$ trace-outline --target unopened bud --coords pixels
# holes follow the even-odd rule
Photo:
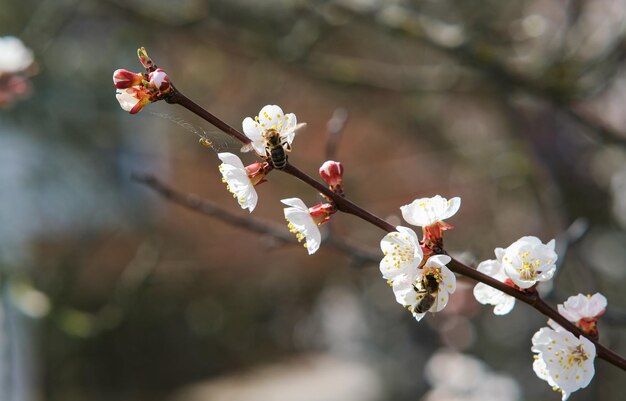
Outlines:
[[[170,87],[170,80],[166,72],[162,69],[159,68],[149,74],[149,81],[151,85],[161,92],[167,92]]]
[[[268,171],[269,166],[268,163],[255,162],[250,165],[246,166],[245,169],[251,182],[255,186],[260,184],[266,182],[265,177]]]
[[[322,179],[329,185],[332,190],[334,190],[341,187],[342,183],[343,167],[341,163],[329,160],[323,163],[319,170],[319,173]]]
[[[455,228],[451,225],[443,221],[439,221],[422,228],[423,234],[423,251],[426,247],[425,253],[433,253],[438,254],[443,252],[443,231],[453,229]]]
[[[310,208],[309,209],[309,213],[315,223],[319,225],[323,224],[330,220],[330,216],[336,212],[336,208],[332,204],[326,203],[321,203]]]
[[[151,72],[157,69],[156,66],[148,55],[146,50],[144,47],[140,47],[137,52],[139,60],[144,67],[148,72]]]
[[[143,76],[124,69],[119,69],[113,72],[113,80],[114,84],[117,89],[126,89],[131,87],[136,86],[141,84],[143,80]]]

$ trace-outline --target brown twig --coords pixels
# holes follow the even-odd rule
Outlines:
[[[164,183],[157,178],[150,174],[133,173],[131,177],[133,181],[137,182],[148,187],[166,199],[186,208],[220,220],[232,226],[237,227],[253,232],[266,235],[283,244],[299,244],[294,236],[289,233],[284,227],[276,225],[275,223],[248,216],[243,216],[233,213],[213,202],[201,198],[195,195],[183,193]],[[347,241],[333,238],[325,240],[326,245],[350,256],[358,266],[365,263],[372,264],[379,264],[380,258],[377,254],[361,248]]]
[[[595,344],[597,351],[597,356],[626,371],[626,360],[618,354],[609,349],[581,330],[562,316],[553,308],[543,301],[537,293],[530,293],[517,290],[456,260],[452,259],[448,265],[452,271],[488,285],[516,298],[520,301],[529,305],[577,336],[583,335]],[[338,195],[325,186],[289,163],[282,171],[295,177],[312,187],[332,200],[339,211],[354,215],[374,225],[387,232],[392,232],[396,229],[386,221],[364,209],[347,199]],[[250,142],[248,138],[238,131],[205,110],[200,106],[188,99],[178,90],[167,101],[185,107],[226,133],[246,143]],[[204,117],[209,115],[209,119]],[[241,138],[245,136],[245,141]]]

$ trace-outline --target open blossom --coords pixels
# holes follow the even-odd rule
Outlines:
[[[413,278],[417,272],[417,269],[423,258],[423,253],[416,234],[413,230],[398,225],[396,232],[389,233],[382,239],[380,244],[384,257],[380,263],[380,270],[384,278],[391,280],[403,274]]]
[[[596,323],[600,316],[605,312],[607,305],[607,299],[601,293],[597,293],[592,296],[580,294],[569,297],[565,303],[557,305],[559,313],[569,321],[574,323],[586,333],[597,335]]]
[[[296,238],[300,241],[305,240],[305,247],[310,255],[316,252],[319,248],[321,241],[321,234],[318,225],[325,223],[335,211],[333,205],[322,203],[317,205],[309,209],[300,198],[288,198],[280,201],[290,207],[284,208],[284,214],[291,232],[296,234]]]
[[[267,130],[272,129],[276,130],[289,146],[294,139],[297,126],[297,119],[294,113],[284,114],[282,109],[276,105],[266,105],[260,111],[258,115],[253,118],[247,116],[243,121],[243,132],[252,142],[250,144],[257,154],[261,156],[265,156],[265,145],[266,141],[263,137],[263,133]]]
[[[461,200],[458,196],[449,200],[438,195],[431,198],[422,198],[414,200],[413,202],[400,208],[404,219],[409,223],[416,226],[427,227],[439,223],[455,214],[459,209],[461,204]]]
[[[557,391],[562,392],[562,400],[566,400],[572,392],[585,387],[590,383],[595,373],[594,362],[596,351],[594,344],[583,336],[576,337],[556,324],[549,322],[553,328],[545,327],[536,332],[532,339],[532,351],[538,353],[533,364],[533,369],[539,378],[546,381]]]
[[[453,216],[459,209],[461,204],[461,200],[458,196],[449,200],[438,195],[430,198],[422,198],[414,200],[413,202],[400,208],[403,217],[409,224],[423,227],[424,245],[431,249],[442,247],[442,241],[443,231],[454,228],[443,220]]]
[[[525,236],[516,241],[506,249],[496,248],[495,252],[498,260],[502,265],[507,276],[512,280],[514,284],[523,289],[529,288],[533,286],[538,282],[545,281],[551,279],[556,269],[555,263],[558,257],[555,251],[555,241],[553,240],[544,245],[537,237],[531,236]]]
[[[456,290],[456,279],[453,273],[447,268],[446,264],[450,262],[451,258],[446,255],[435,255],[430,257],[422,268],[417,270],[414,277],[407,275],[399,275],[392,281],[392,286],[397,302],[405,306],[410,310],[417,321],[421,320],[427,312],[435,313],[441,311],[448,303],[449,295]],[[429,290],[431,280],[436,282],[436,291]]]
[[[264,182],[265,171],[262,163],[253,163],[252,165],[245,167],[239,157],[231,153],[226,152],[217,154],[223,163],[218,167],[223,177],[222,180],[227,184],[227,188],[233,195],[243,209],[248,209],[251,213],[257,205],[258,197],[254,186],[258,184]]]
[[[482,304],[488,304],[495,306],[493,313],[497,315],[504,315],[509,313],[513,308],[515,304],[515,298],[484,283],[478,283],[474,288],[473,293],[477,301]],[[503,268],[500,262],[496,260],[487,260],[480,263],[477,268],[478,271],[504,283],[511,283],[511,281],[505,273]]]

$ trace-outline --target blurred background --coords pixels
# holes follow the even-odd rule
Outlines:
[[[446,249],[473,266],[525,234],[557,239],[560,266],[553,288],[540,288],[554,306],[573,294],[603,292],[610,305],[600,324],[601,341],[626,355],[626,127],[626,0],[547,0],[462,2],[447,0],[218,0],[0,0],[0,36],[18,36],[32,51],[32,60],[17,73],[0,71],[0,332],[0,400],[116,401],[292,400],[296,401],[509,400],[560,399],[532,370],[531,337],[546,319],[520,303],[509,316],[496,317],[472,298],[473,283],[462,279],[446,310],[417,324],[397,303],[377,268],[381,231],[347,215],[337,215],[325,229],[326,241],[314,257],[278,235],[257,233],[224,221],[177,204],[131,176],[148,175],[185,195],[193,193],[237,216],[245,216],[221,183],[216,154],[200,146],[190,131],[212,128],[181,107],[158,102],[132,117],[119,108],[110,76],[117,67],[141,72],[135,50],[142,45],[185,94],[237,128],[265,104],[277,104],[309,125],[296,139],[290,160],[312,175],[330,156],[344,164],[347,196],[393,224],[400,224],[399,207],[425,195],[462,196],[461,211],[449,221],[457,228],[446,235]],[[258,189],[260,201],[253,215],[279,233],[287,233],[280,198],[298,196],[311,206],[320,200],[309,187],[276,172]],[[572,396],[575,400],[622,400],[624,372],[598,359],[593,383]],[[230,147],[217,132],[216,143]]]

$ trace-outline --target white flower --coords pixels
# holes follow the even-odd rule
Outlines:
[[[393,281],[392,286],[397,302],[409,308],[416,320],[420,321],[429,310],[432,313],[441,311],[448,303],[449,295],[456,290],[456,279],[454,275],[445,265],[450,262],[451,258],[446,255],[435,255],[430,257],[422,269],[417,269],[417,274],[413,277],[406,275],[397,276]],[[428,288],[430,279],[437,282],[437,288],[435,292],[429,293]]]
[[[499,315],[504,315],[508,313],[513,309],[515,302],[515,298],[501,291],[482,283],[478,283],[474,288],[473,293],[478,302],[485,305],[489,304],[495,306],[493,313]],[[510,279],[506,275],[501,264],[496,260],[487,260],[480,263],[477,268],[478,271],[487,275],[503,283]]]
[[[565,303],[558,305],[558,310],[561,315],[571,322],[576,323],[581,320],[597,320],[598,317],[603,314],[607,306],[607,299],[601,293],[597,293],[592,296],[580,294],[569,297]]]
[[[226,152],[217,154],[223,163],[218,167],[223,177],[223,181],[227,184],[227,188],[237,200],[242,209],[248,209],[251,213],[255,208],[258,200],[258,196],[253,183],[250,179],[247,171],[239,157],[231,153]]]
[[[284,213],[285,217],[288,222],[288,226],[291,232],[296,234],[296,236],[299,242],[305,239],[305,243],[304,245],[310,255],[316,252],[319,248],[321,241],[321,234],[319,230],[318,225],[311,216],[309,210],[303,202],[303,201],[297,198],[289,198],[281,200],[282,203],[290,207],[284,208]]]
[[[380,263],[380,271],[385,279],[392,280],[399,275],[404,274],[410,277],[414,277],[417,273],[417,269],[423,258],[423,253],[416,234],[413,230],[398,225],[396,232],[388,233],[381,241],[380,246],[385,256]]]
[[[34,56],[32,50],[26,47],[20,39],[12,36],[6,36],[4,37],[0,37],[0,73],[18,73],[28,68],[34,62]]]
[[[414,200],[413,202],[400,208],[404,219],[409,223],[416,226],[427,227],[442,221],[454,215],[459,210],[461,203],[461,199],[457,197],[448,200],[438,195],[431,198],[422,198]]]
[[[116,91],[116,97],[122,109],[132,114],[136,114],[147,104],[151,102],[151,95],[147,89],[141,86],[134,86],[129,88]]]
[[[553,240],[544,245],[537,237],[531,236],[526,236],[521,238],[512,244],[507,249],[496,248],[495,252],[498,260],[502,265],[507,276],[512,280],[514,284],[523,289],[530,288],[538,282],[545,281],[551,279],[556,269],[555,263],[558,257],[555,251],[555,241]]]
[[[128,92],[125,90],[116,92],[116,97],[119,103],[121,108],[125,111],[129,112],[136,106],[140,99],[135,96],[133,91]]]
[[[532,351],[538,353],[533,364],[533,369],[539,378],[546,381],[556,390],[562,392],[562,400],[566,400],[572,392],[585,387],[589,384],[595,374],[594,363],[596,352],[594,344],[583,336],[576,338],[572,333],[554,325],[556,329],[545,327],[536,332],[532,339]]]
[[[297,120],[295,114],[291,113],[285,115],[280,107],[276,105],[266,105],[260,110],[259,115],[253,118],[247,116],[243,121],[243,133],[252,141],[250,145],[260,156],[265,156],[265,141],[262,135],[265,130],[274,129],[279,132],[280,136],[284,138],[289,145],[292,143],[297,125]]]

